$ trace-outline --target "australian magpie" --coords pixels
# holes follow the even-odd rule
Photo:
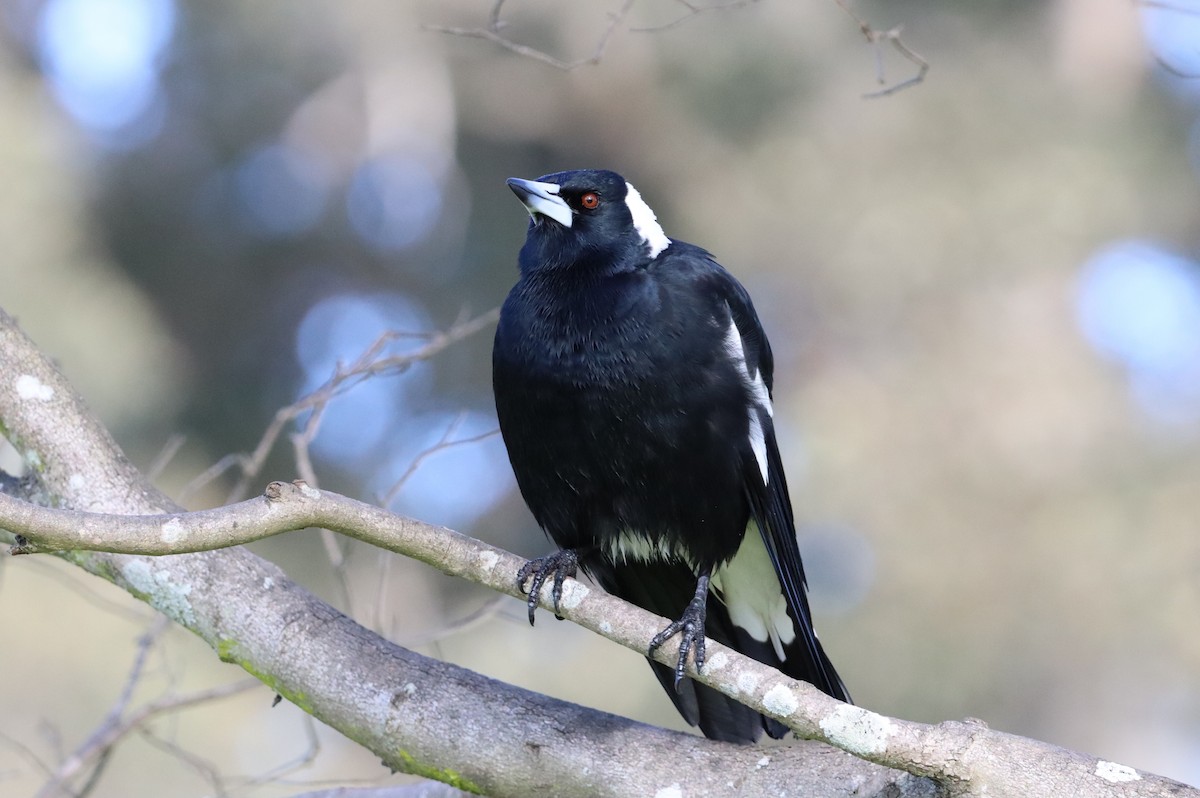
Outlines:
[[[651,652],[676,633],[683,635],[676,669],[650,662],[683,717],[713,739],[753,743],[764,729],[778,739],[785,727],[683,675],[689,650],[698,668],[703,664],[706,638],[720,641],[846,702],[850,697],[814,634],[790,501],[773,428],[771,349],[745,288],[703,248],[668,238],[638,191],[621,176],[606,170],[580,170],[506,181],[532,217],[519,258],[520,278],[503,305],[493,351],[493,383],[500,427],[521,493],[538,523],[561,550],[528,563],[517,576],[522,591],[528,583],[530,623],[543,582],[552,577],[559,598],[562,580],[580,567],[609,592],[676,621],[654,638]]]

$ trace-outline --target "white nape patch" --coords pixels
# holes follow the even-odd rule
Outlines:
[[[742,543],[734,557],[725,565],[714,572],[711,583],[726,606],[732,622],[743,629],[756,640],[764,643],[769,639],[779,660],[785,659],[783,647],[795,641],[796,632],[787,610],[787,603],[757,524],[753,520],[748,524]]]
[[[18,397],[22,399],[31,399],[39,401],[50,401],[54,396],[54,388],[43,383],[35,376],[28,374],[22,374],[16,380],[15,385]]]
[[[645,202],[638,191],[631,184],[627,183],[627,192],[625,201],[630,211],[634,225],[644,241],[649,247],[648,256],[652,259],[656,258],[661,252],[669,247],[670,241],[657,221],[656,215]]]
[[[896,726],[889,718],[853,705],[842,705],[821,720],[819,724],[831,743],[847,751],[860,755],[871,755],[884,753],[887,749],[889,740],[898,730]]]
[[[1141,779],[1140,774],[1133,768],[1113,762],[1100,760],[1096,763],[1095,775],[1103,779],[1112,783],[1121,783],[1139,780]]]
[[[773,406],[760,370],[756,368],[752,375],[747,361],[740,331],[733,319],[731,311],[729,326],[725,334],[724,345],[727,353],[744,377],[751,394],[753,403],[748,412],[748,434],[752,451],[759,465],[764,485],[769,483],[769,469],[766,451],[765,436],[759,411],[765,411],[768,417],[773,417]]]

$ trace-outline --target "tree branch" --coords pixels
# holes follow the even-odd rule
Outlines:
[[[216,510],[184,514],[146,486],[53,368],[0,310],[0,423],[38,470],[47,500],[95,509],[92,514],[42,507],[0,496],[0,525],[24,537],[23,551],[70,549],[62,555],[133,593],[207,640],[223,660],[237,663],[297,705],[374,751],[392,768],[433,777],[460,788],[498,796],[538,794],[608,796],[650,794],[677,786],[677,794],[792,795],[801,777],[805,795],[903,795],[1200,796],[1199,791],[1160,777],[1051,745],[990,730],[979,722],[949,722],[931,726],[886,717],[835,701],[813,688],[713,642],[704,672],[692,676],[789,725],[801,736],[830,743],[865,760],[933,778],[936,783],[878,768],[813,743],[779,747],[732,746],[655,728],[538,695],[402,649],[367,631],[289,581],[278,569],[240,548],[149,558],[147,553],[196,552],[308,526],[322,526],[405,554],[510,595],[517,595],[514,574],[523,560],[479,541],[302,484],[271,483],[265,496]],[[567,583],[561,615],[642,653],[665,620],[573,580]],[[677,647],[656,651],[659,661],[673,662]]]
[[[326,528],[427,563],[444,572],[520,598],[514,578],[524,559],[456,532],[392,514],[380,508],[306,485],[271,482],[263,497],[209,511],[149,516],[101,515],[38,507],[0,495],[0,524],[26,539],[19,552],[85,549],[145,555],[159,555],[232,546],[307,527]],[[805,682],[789,679],[780,672],[710,640],[708,662],[700,673],[689,667],[689,675],[788,725],[800,737],[825,742],[869,761],[954,785],[965,784],[1012,790],[1019,773],[1031,771],[1034,781],[1018,786],[1029,793],[1047,793],[1047,785],[1070,786],[1072,795],[1106,795],[1113,766],[1054,746],[990,730],[980,722],[950,722],[932,726],[887,717],[833,700]],[[566,581],[559,614],[615,642],[643,654],[666,620],[572,579]],[[1155,790],[1168,782],[1125,768],[1141,784]],[[653,658],[668,665],[679,655],[675,644],[656,651]],[[541,597],[542,607],[550,609],[549,584]],[[1041,762],[1038,768],[1015,767],[1021,762]],[[1131,792],[1124,787],[1113,795],[1153,794]]]

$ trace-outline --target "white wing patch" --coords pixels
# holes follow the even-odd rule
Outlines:
[[[796,631],[787,610],[787,602],[757,525],[752,519],[748,525],[742,543],[734,557],[724,566],[713,573],[711,583],[724,603],[733,622],[760,642],[770,641],[780,661],[786,658],[782,647],[796,640]]]
[[[645,202],[638,191],[631,184],[627,183],[627,192],[625,201],[630,211],[634,225],[643,240],[649,247],[648,254],[651,259],[655,258],[670,245],[670,240],[657,221],[656,215]]]
[[[773,417],[773,408],[767,387],[758,368],[751,375],[746,358],[741,334],[733,320],[731,312],[729,327],[726,332],[724,343],[727,353],[745,379],[751,393],[752,403],[748,411],[748,434],[752,451],[759,466],[765,485],[769,480],[769,473],[764,431],[759,412],[765,412],[768,417]]]

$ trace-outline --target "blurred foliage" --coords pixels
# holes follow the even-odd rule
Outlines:
[[[1193,628],[1200,606],[1195,508],[1200,462],[1196,419],[1165,423],[1144,413],[1119,366],[1095,354],[1076,326],[1074,303],[1082,264],[1109,242],[1142,238],[1183,253],[1195,251],[1200,196],[1187,154],[1196,90],[1157,69],[1135,6],[1120,2],[865,3],[855,9],[880,30],[903,24],[905,42],[933,65],[925,83],[882,100],[860,98],[875,87],[876,55],[836,3],[763,3],[699,15],[657,32],[617,31],[599,65],[561,72],[483,41],[426,32],[421,25],[486,25],[487,3],[214,2],[176,5],[173,35],[158,64],[157,128],[89,132],[56,105],[36,38],[42,2],[18,0],[5,9],[0,64],[0,301],[55,358],[141,466],[149,464],[174,432],[187,439],[159,480],[173,494],[227,452],[251,450],[275,411],[312,383],[296,333],[311,308],[337,296],[401,298],[419,310],[410,322],[427,331],[499,304],[512,280],[526,219],[502,179],[594,165],[617,169],[637,185],[671,235],[706,246],[750,287],[776,350],[778,423],[815,590],[813,600],[822,638],[859,703],[926,722],[964,716],[1192,782],[1200,781],[1200,648]],[[50,761],[85,737],[118,694],[139,626],[63,589],[76,576],[55,564],[0,561],[0,681],[24,688],[0,696],[0,730]],[[680,724],[640,658],[563,623],[524,627],[514,602],[495,617],[423,648],[502,679],[662,724]],[[491,597],[402,560],[351,548],[347,598],[316,535],[293,535],[258,548],[362,621],[402,643],[452,625]],[[367,498],[378,493],[377,473],[411,459],[448,413],[490,414],[490,332],[444,352],[423,376],[374,381],[397,417],[380,444],[316,460],[322,486]],[[308,745],[296,711],[259,696],[221,704],[158,729],[229,773],[263,773]],[[567,60],[589,56],[616,6],[509,0],[505,35]],[[199,795],[213,791],[193,769],[144,747],[117,754],[93,795]],[[375,199],[400,217],[434,197],[432,220],[404,246],[364,236],[351,199],[374,179],[400,181]],[[506,497],[463,530],[531,556],[546,548],[502,467],[480,478],[505,481]],[[172,685],[218,679],[230,670],[176,632],[157,677]],[[354,747],[322,732],[324,750],[302,778],[344,780],[378,776]],[[0,791],[24,795],[43,776],[0,740]],[[661,26],[679,17],[678,3],[637,3],[629,26]],[[429,458],[423,492],[457,478],[449,453]],[[268,463],[262,480],[293,478],[296,469],[285,443]],[[886,78],[903,81],[912,66],[881,49]],[[354,358],[374,334],[359,329],[339,355]],[[237,785],[234,794],[286,795],[286,787]],[[225,482],[191,499],[198,506],[222,502]],[[395,507],[412,513],[430,505],[408,490]]]

